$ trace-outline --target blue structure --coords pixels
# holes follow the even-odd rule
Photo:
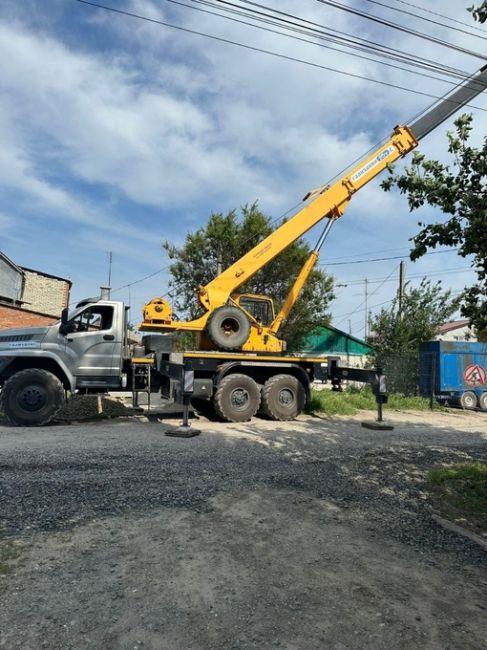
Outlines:
[[[427,397],[431,396],[433,390],[434,397],[439,401],[446,401],[450,404],[457,405],[470,409],[478,407],[487,411],[487,343],[467,342],[431,341],[420,345],[420,395]]]

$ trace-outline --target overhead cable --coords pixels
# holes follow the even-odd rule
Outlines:
[[[486,33],[484,29],[481,27],[467,23],[441,13],[432,10],[416,4],[408,2],[405,0],[394,0],[395,2],[418,9],[426,13],[440,17],[461,25],[466,26],[481,32]]]
[[[369,3],[384,7],[393,11],[408,15],[433,24],[442,27],[462,33],[477,38],[484,40],[487,40],[487,37],[482,35],[473,33],[474,32],[469,31],[443,23],[437,21],[418,14],[417,13],[391,6],[378,0],[365,0]]]
[[[379,286],[374,289],[371,293],[367,294],[366,298],[356,307],[351,312],[346,314],[344,318],[337,323],[338,324],[342,323],[349,316],[355,313],[359,309],[366,304],[369,298],[376,294],[383,285],[390,279],[393,274],[400,266],[395,266],[392,270],[390,274],[383,280]]]
[[[269,25],[273,25],[291,32],[298,33],[317,39],[338,44],[341,47],[336,47],[312,40],[289,34],[243,20],[188,4],[179,0],[166,0],[167,2],[214,16],[257,29],[333,51],[388,67],[433,80],[451,84],[451,81],[422,72],[367,56],[361,53],[350,52],[343,48],[353,49],[362,52],[367,48],[349,44],[338,39],[323,36],[326,32],[320,33],[316,30],[304,29],[297,24],[293,26],[284,24],[280,21],[261,17],[245,11],[239,11],[225,7],[221,8],[213,2],[202,0],[188,0],[194,3],[216,8],[235,15],[244,16]],[[402,61],[407,65],[423,70],[431,70],[448,77],[464,78],[469,74],[465,72],[454,72],[444,68],[440,64],[436,67],[432,65],[426,66],[423,62],[403,57],[392,56],[388,53],[385,57],[380,51],[375,54],[391,60]],[[224,4],[234,4],[225,2]]]
[[[175,29],[187,33],[208,38],[220,42],[285,60],[300,63],[314,68],[336,73],[353,78],[359,79],[384,86],[402,90],[409,93],[436,99],[440,99],[443,97],[433,94],[369,77],[345,71],[306,60],[250,45],[236,41],[170,23],[106,5],[88,0],[73,0],[76,2],[101,9],[118,14]],[[466,105],[479,110],[487,112],[487,109],[470,105]]]
[[[337,262],[323,262],[318,265],[322,266],[333,266],[355,264],[383,261],[402,259],[409,259],[410,255],[399,255],[401,256],[396,256],[376,258],[369,258],[360,260]],[[452,249],[437,251],[431,251],[425,254],[427,255],[447,253],[451,252],[453,250],[458,252],[459,248],[454,248],[456,249]]]
[[[376,55],[410,65],[437,72],[464,78],[468,73],[462,70],[437,62],[368,39],[333,28],[325,27],[321,24],[262,4],[251,0],[240,0],[240,4],[226,0],[191,0],[192,2],[215,7],[215,2],[229,12],[247,16],[251,15],[256,20],[267,22],[270,17],[284,26],[298,26],[306,29],[306,33],[311,32],[312,37],[318,37],[329,42],[360,51],[369,51]],[[247,6],[242,8],[242,2]]]
[[[316,0],[320,3],[358,16],[371,21],[428,41],[447,48],[450,50],[455,50],[462,53],[486,61],[486,55],[463,47],[423,32],[418,31],[368,13],[354,8],[348,5],[344,5],[334,0]]]

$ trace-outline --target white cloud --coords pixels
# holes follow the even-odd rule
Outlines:
[[[120,285],[164,263],[159,241],[167,237],[181,242],[187,229],[203,224],[210,210],[224,210],[258,198],[264,211],[280,214],[302,197],[307,190],[326,181],[401,122],[430,102],[427,98],[308,67],[99,10],[57,2],[46,19],[12,2],[0,23],[0,56],[10,64],[0,71],[4,92],[0,109],[0,182],[6,196],[14,192],[15,198],[0,205],[5,214],[15,214],[19,232],[27,231],[32,217],[55,225],[69,221],[77,235],[71,254],[74,282],[99,282],[76,257],[76,250],[83,260],[109,249],[130,263],[119,271]],[[446,86],[361,60],[166,4],[134,0],[123,5],[140,14],[158,18],[267,49],[435,94],[445,92]],[[415,230],[417,218],[409,215],[404,197],[383,193],[376,182],[357,195],[330,240],[335,254],[405,245]],[[327,26],[353,32],[409,51],[415,47],[411,37],[386,31],[315,2],[301,3],[287,1],[278,4],[280,9],[304,15]],[[418,41],[418,54],[471,70],[479,64],[473,59]],[[444,128],[420,145],[429,156],[444,156]],[[469,21],[466,12],[458,11],[458,3],[433,1],[430,8]],[[474,48],[469,37],[438,28],[437,34]],[[486,117],[477,115],[478,133],[485,133]],[[148,283],[137,288],[142,303]],[[485,97],[475,103],[485,105]]]

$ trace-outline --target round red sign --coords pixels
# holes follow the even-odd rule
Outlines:
[[[478,364],[469,364],[465,369],[463,374],[465,383],[472,387],[477,387],[482,385],[486,382],[487,378],[487,372],[485,368]]]

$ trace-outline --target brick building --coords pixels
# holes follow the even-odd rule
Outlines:
[[[71,286],[71,281],[50,274],[21,267],[16,264],[0,251],[0,330],[15,327],[25,327],[50,325],[56,322],[60,317],[62,309],[68,305]]]

